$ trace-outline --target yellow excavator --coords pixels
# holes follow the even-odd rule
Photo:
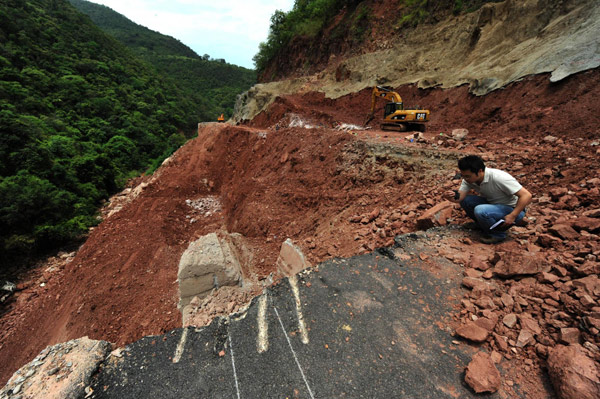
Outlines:
[[[225,121],[224,114],[221,114],[218,118],[218,122],[220,123],[224,123]]]
[[[394,91],[391,86],[377,86],[373,88],[372,97],[372,102],[371,111],[366,120],[365,127],[375,116],[376,103],[378,98],[383,98],[389,101],[384,108],[384,118],[381,124],[381,130],[387,130],[405,131],[410,130],[425,132],[425,123],[429,121],[430,110],[415,108],[405,108],[402,99],[398,93]]]

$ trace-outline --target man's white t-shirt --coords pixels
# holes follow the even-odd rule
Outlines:
[[[508,173],[501,170],[486,167],[484,171],[484,179],[480,185],[467,183],[463,178],[459,191],[468,191],[472,189],[488,200],[489,204],[501,204],[508,205],[513,207],[517,204],[518,198],[515,194],[522,188],[521,184],[513,177]]]

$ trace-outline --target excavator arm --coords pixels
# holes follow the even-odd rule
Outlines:
[[[372,99],[371,110],[367,117],[365,124],[366,125],[374,118],[375,114],[376,103],[378,98],[383,98],[390,102],[398,103],[403,110],[403,103],[402,99],[399,94],[395,92],[391,86],[374,86],[372,93]]]

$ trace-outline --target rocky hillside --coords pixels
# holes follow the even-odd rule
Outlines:
[[[183,323],[218,329],[213,342],[192,345],[214,349],[207,354],[230,370],[236,337],[219,327],[236,311],[242,320],[253,296],[274,284],[287,285],[282,253],[293,244],[296,256],[314,266],[315,284],[329,285],[320,270],[322,262],[366,254],[399,262],[421,263],[428,274],[442,278],[454,293],[435,297],[453,309],[435,320],[417,319],[414,324],[452,338],[450,347],[432,346],[452,358],[455,346],[478,354],[454,368],[456,385],[444,387],[451,397],[473,397],[476,392],[497,392],[499,398],[564,399],[598,398],[600,390],[600,184],[600,112],[596,95],[600,89],[598,5],[594,0],[479,2],[473,11],[439,8],[421,16],[419,5],[436,6],[442,2],[402,1],[419,21],[414,28],[394,30],[395,39],[374,33],[372,45],[337,51],[322,50],[322,64],[298,41],[286,50],[292,58],[274,74],[288,79],[256,85],[239,100],[234,123],[199,125],[198,136],[179,149],[153,175],[134,180],[102,210],[103,220],[78,251],[60,254],[16,281],[11,293],[3,294],[0,333],[0,381],[9,381],[1,394],[35,390],[35,369],[48,382],[76,376],[78,365],[38,354],[45,346],[85,336],[125,347],[99,362],[116,366],[142,355],[130,355],[144,336],[163,334],[174,336]],[[508,171],[533,193],[534,199],[527,209],[528,225],[511,228],[507,240],[493,246],[480,242],[481,232],[464,229],[467,218],[461,208],[445,200],[447,192],[460,184],[455,161],[466,154],[479,154],[489,166]],[[222,286],[222,273],[232,261],[223,261],[202,275],[203,291],[190,300],[191,314],[177,308],[185,288],[177,271],[185,254],[214,233],[220,239],[242,242],[236,278],[231,286]],[[354,326],[377,330],[391,337],[385,341],[368,340],[377,368],[397,348],[410,351],[389,359],[392,365],[422,352],[386,319],[375,326],[357,309],[367,300],[349,296],[355,288],[330,285],[332,294],[349,300],[337,309],[321,303],[316,314],[350,314],[351,320],[339,337],[347,351],[355,348]],[[363,123],[371,103],[371,88],[375,83],[395,86],[407,104],[420,104],[433,112],[426,132],[387,132]],[[377,289],[400,294],[408,286],[390,283],[377,262],[369,267],[380,285],[364,297],[381,298]],[[325,370],[372,398],[371,385],[353,382],[326,356],[321,357]],[[384,21],[396,2],[346,2],[346,13],[365,5]],[[143,359],[143,369],[173,370],[172,359],[154,353]],[[93,365],[99,386],[89,397],[104,397],[114,387],[101,381],[108,367]],[[289,342],[305,357],[315,346],[293,330]],[[127,375],[117,388],[132,398],[138,380]],[[151,346],[165,344],[171,354],[179,352],[168,338],[151,337]],[[366,274],[352,269],[352,285],[363,291]],[[418,236],[427,238],[419,250],[402,245]],[[310,335],[320,327],[308,313],[304,319]],[[449,262],[458,272],[449,280],[442,271]],[[253,340],[257,324],[239,334]],[[407,279],[413,265],[401,264],[399,271]],[[410,290],[430,316],[430,304]],[[361,367],[347,361],[344,366],[363,376]],[[310,284],[300,285],[300,296],[310,295]],[[399,385],[397,379],[382,382],[391,390]],[[412,310],[395,306],[396,318]],[[297,68],[302,57],[315,68]],[[322,350],[338,350],[329,342]],[[332,3],[297,1],[306,5]],[[203,367],[211,363],[193,357]],[[29,367],[13,373],[34,358]]]
[[[310,45],[292,45],[275,58],[262,75],[265,82],[271,77],[280,80],[255,86],[239,104],[235,120],[250,120],[274,100],[277,95],[316,91],[323,92],[328,98],[337,98],[380,84],[397,87],[413,83],[420,88],[450,88],[468,84],[470,93],[483,95],[529,75],[550,73],[550,82],[557,82],[575,73],[598,67],[600,62],[600,3],[593,0],[571,0],[567,1],[533,0],[518,1],[508,0],[502,2],[487,3],[476,11],[455,16],[451,14],[437,23],[423,23],[414,28],[381,31],[382,27],[390,25],[387,18],[392,18],[385,10],[393,9],[390,4],[373,6],[372,11],[377,20],[371,26],[371,40],[356,49],[352,47],[338,55],[314,50]],[[323,55],[328,54],[327,60],[310,58]],[[331,25],[329,32],[335,31]]]

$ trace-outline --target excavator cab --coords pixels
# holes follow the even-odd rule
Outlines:
[[[395,113],[396,111],[400,111],[404,110],[404,108],[403,103],[396,103],[393,102],[385,104],[384,111],[384,118],[385,118],[389,115]]]

